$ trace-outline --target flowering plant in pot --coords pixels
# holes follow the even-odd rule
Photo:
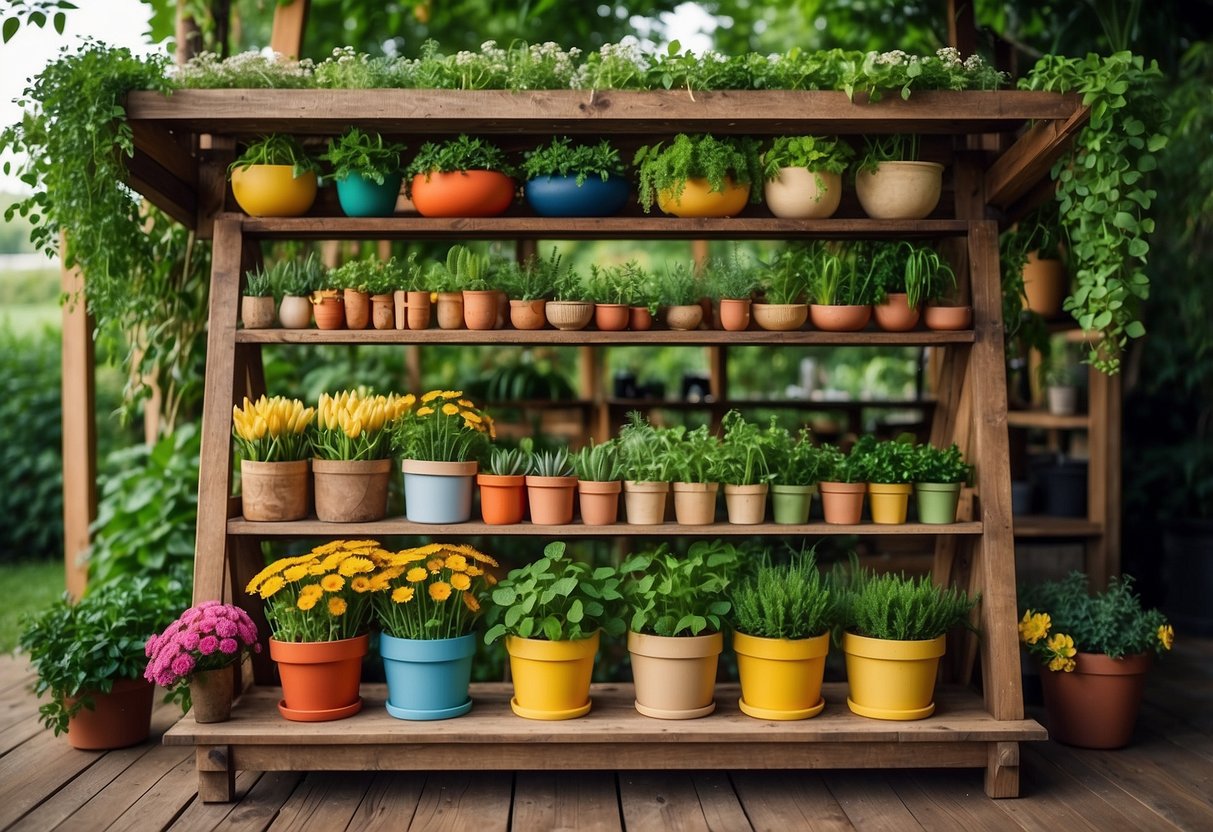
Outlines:
[[[233,407],[233,435],[240,458],[242,512],[246,519],[257,521],[283,521],[298,520],[307,516],[309,507],[309,481],[308,460],[312,453],[311,436],[308,430],[315,416],[314,408],[305,408],[300,400],[279,397],[267,398],[263,395],[254,403],[245,398],[242,405]]]
[[[564,525],[572,522],[574,510],[574,498],[577,482],[573,461],[566,447],[535,453],[531,458],[526,478],[527,492],[532,522],[536,525]]]
[[[66,593],[49,607],[24,618],[19,643],[37,677],[33,690],[38,698],[49,692],[50,700],[39,707],[40,721],[57,736],[66,732],[69,745],[88,750],[119,748],[143,742],[149,735],[154,685],[142,678],[145,662],[144,645],[151,634],[164,627],[173,615],[167,611],[187,603],[187,591],[178,584],[138,577],[127,581],[97,586],[76,603]]]
[[[919,161],[920,139],[917,135],[891,134],[874,139],[866,139],[865,149],[860,159],[855,180],[856,194],[865,213],[873,219],[921,219],[927,217],[935,208],[941,196],[943,165],[939,163]]]
[[[489,569],[499,566],[495,559],[465,544],[433,543],[388,555],[384,570],[375,578],[372,597],[375,613],[382,631],[379,647],[384,664],[388,689],[387,710],[394,718],[414,720],[434,720],[458,717],[472,708],[469,686],[476,639],[474,630],[495,579]]]
[[[611,439],[595,444],[592,440],[575,455],[573,460],[578,481],[577,486],[582,523],[588,525],[609,525],[617,522],[623,472],[617,440]]]
[[[719,474],[725,484],[724,489],[729,522],[735,524],[759,524],[764,520],[766,499],[772,474],[770,461],[774,451],[771,435],[756,424],[745,420],[737,410],[731,410],[722,419],[723,436],[721,445]]]
[[[808,319],[808,309],[805,296],[807,287],[804,248],[787,248],[763,264],[761,283],[762,295],[761,301],[753,304],[752,310],[754,319],[760,328],[769,331],[798,331]]]
[[[542,557],[508,573],[492,593],[493,604],[488,613],[489,627],[485,634],[486,645],[504,637],[514,686],[511,709],[521,717],[544,720],[562,720],[583,716],[591,710],[590,682],[601,631],[613,637],[623,633],[621,579],[613,566],[594,567],[566,556],[566,545],[562,540],[546,544]]]
[[[621,331],[629,328],[630,308],[635,299],[635,288],[638,282],[634,276],[642,270],[635,260],[625,264],[601,267],[591,263],[590,273],[583,281],[585,297],[595,303],[595,327],[602,331]]]
[[[541,260],[535,257],[528,258],[523,264],[511,261],[502,263],[496,272],[496,284],[509,298],[511,326],[519,330],[534,330],[543,329],[546,323],[545,306],[552,294],[551,271],[553,262],[559,268],[560,254],[554,250],[549,258]]]
[[[823,455],[812,439],[811,432],[806,428],[802,428],[794,435],[788,430],[777,425],[774,417],[766,430],[771,474],[770,489],[772,500],[774,522],[778,524],[804,524],[808,522],[812,499],[823,471]]]
[[[170,694],[181,699],[183,710],[193,709],[194,720],[199,723],[223,722],[229,719],[235,685],[234,669],[249,652],[261,652],[256,625],[244,610],[239,607],[214,600],[202,602],[188,609],[162,632],[151,636],[144,647],[148,661],[143,675],[145,679],[169,690]]]
[[[526,474],[530,465],[530,452],[523,448],[503,448],[497,447],[492,449],[485,471],[477,474],[476,481],[479,487],[481,512],[484,522],[491,525],[504,525],[522,522],[527,509]]]
[[[258,596],[266,602],[265,613],[271,629],[270,655],[278,664],[284,698],[278,705],[281,715],[292,721],[327,721],[349,717],[361,709],[362,701],[358,693],[362,660],[368,650],[373,591],[390,556],[375,540],[332,540],[302,555],[277,559],[252,578],[245,588],[245,594]]]
[[[1124,747],[1131,740],[1152,656],[1172,649],[1174,630],[1160,611],[1144,608],[1129,576],[1112,577],[1105,592],[1090,593],[1087,576],[1075,571],[1066,578],[1024,588],[1019,605],[1025,610],[1019,625],[1020,639],[1027,651],[1043,664],[1041,677],[1050,736],[1061,742],[1085,748],[1107,749]]]
[[[424,143],[406,170],[406,192],[420,214],[429,217],[485,217],[498,215],[510,207],[514,197],[514,169],[500,148],[488,141],[463,134],[445,142]]]
[[[270,271],[263,266],[245,272],[244,289],[241,300],[241,310],[240,319],[245,329],[263,329],[272,327],[275,317],[274,287]]]
[[[707,425],[702,425],[689,431],[683,426],[668,429],[669,440],[668,454],[670,462],[676,521],[682,525],[709,525],[715,520],[717,498],[722,472],[722,454],[719,438],[712,433]]]
[[[705,290],[710,297],[716,298],[718,302],[720,327],[728,331],[744,331],[750,324],[752,295],[759,285],[758,274],[749,259],[739,254],[735,249],[730,257],[710,260],[704,269],[703,280]]]
[[[406,148],[403,144],[385,142],[380,134],[363,132],[356,127],[352,127],[338,138],[329,140],[327,151],[320,158],[332,165],[341,210],[349,217],[390,217],[394,211],[402,180],[401,155]]]
[[[838,208],[842,191],[842,175],[855,153],[850,145],[837,137],[805,136],[778,136],[762,156],[765,202],[776,217],[800,219],[819,219],[831,217]]]
[[[322,286],[325,270],[323,264],[310,252],[305,259],[287,258],[276,261],[269,269],[270,281],[276,293],[281,296],[278,312],[279,322],[283,328],[294,329],[308,328],[312,319],[312,294]]]
[[[751,186],[761,181],[762,171],[758,156],[759,141],[748,137],[728,137],[718,139],[709,134],[694,135],[678,134],[672,141],[643,146],[636,151],[633,161],[638,176],[640,204],[647,214],[655,202],[664,213],[682,217],[726,217],[740,214],[747,202],[760,202],[760,192]]]
[[[686,331],[698,329],[703,320],[703,309],[698,300],[703,296],[704,288],[701,282],[695,275],[690,265],[684,262],[668,262],[658,280],[661,304],[664,308],[664,318],[668,329]]]
[[[809,314],[814,326],[824,331],[858,331],[867,326],[871,316],[871,307],[878,297],[878,291],[873,279],[871,262],[863,257],[863,249],[855,244],[839,248],[818,242],[810,245],[806,259],[807,293],[810,300]]]
[[[682,557],[672,554],[665,545],[627,558],[619,569],[626,576],[622,589],[629,612],[628,646],[634,677],[637,710],[646,716],[665,719],[690,719],[708,715],[715,710],[714,688],[719,654],[723,647],[722,631],[731,606],[727,592],[740,567],[740,553],[732,544],[719,541],[696,541]]]
[[[345,390],[334,396],[321,394],[312,439],[314,455],[312,462],[317,518],[327,522],[367,522],[381,519],[386,515],[388,486],[391,468],[390,439],[394,423],[415,404],[413,395],[365,395],[357,390]]]
[[[962,486],[972,484],[973,466],[966,462],[958,446],[954,442],[949,448],[941,449],[928,444],[917,445],[913,465],[913,479],[916,496],[919,522],[931,524],[949,524],[955,522],[959,497]]]
[[[825,705],[821,690],[830,632],[836,621],[836,594],[817,568],[814,549],[794,554],[787,562],[775,564],[766,552],[756,571],[736,586],[731,593],[733,639],[742,691],[739,706],[743,713],[758,719],[795,720],[810,718],[820,713]]]
[[[632,524],[651,525],[664,523],[670,486],[673,475],[672,457],[669,453],[672,442],[671,432],[653,426],[640,412],[630,411],[626,425],[621,428],[618,438],[624,481],[623,486],[627,523]]]
[[[496,434],[493,419],[457,390],[433,390],[422,395],[416,407],[407,411],[396,425],[392,439],[393,446],[402,458],[404,476],[406,515],[411,522],[437,524],[466,522],[471,517],[472,487],[478,468],[478,463]]]
[[[825,522],[831,524],[853,525],[860,523],[869,474],[869,462],[866,454],[852,452],[848,455],[835,445],[824,444],[820,447],[821,461],[819,488]]]
[[[878,441],[871,435],[862,436],[852,449],[851,454],[866,457],[870,509],[873,522],[880,524],[905,524],[910,496],[916,473],[917,455],[912,435],[907,434],[893,440]]]
[[[625,167],[617,149],[605,138],[595,144],[573,144],[568,137],[554,137],[550,143],[527,152],[521,167],[527,178],[524,189],[526,200],[538,215],[552,217],[598,217],[615,215],[626,205],[630,189],[629,183],[625,176]]]
[[[312,207],[317,191],[316,162],[293,137],[284,135],[269,135],[250,143],[228,169],[234,197],[242,210],[254,217],[289,217],[303,215]]]

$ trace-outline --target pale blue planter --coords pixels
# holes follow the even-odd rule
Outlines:
[[[469,689],[473,656],[476,648],[475,633],[449,639],[421,640],[395,638],[384,633],[380,640],[380,652],[383,659],[388,691],[387,711],[395,718],[409,720],[441,720],[460,716],[468,712],[472,706]]]
[[[471,519],[473,486],[478,463],[432,462],[405,459],[401,462],[404,475],[405,507],[406,518],[411,522],[426,524],[450,524],[467,522]]]

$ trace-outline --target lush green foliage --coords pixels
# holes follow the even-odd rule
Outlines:
[[[857,166],[858,171],[874,172],[880,162],[900,161],[918,161],[920,146],[920,139],[917,135],[897,134],[890,134],[876,137],[864,137],[864,149]]]
[[[899,439],[882,441],[869,434],[860,438],[850,452],[850,456],[863,460],[861,465],[867,470],[867,482],[883,484],[901,484],[915,482],[917,455],[911,436]]]
[[[273,133],[248,144],[243,151],[229,167],[229,172],[255,165],[288,165],[292,167],[293,176],[298,177],[309,171],[318,170],[318,164],[294,136]]]
[[[704,289],[710,297],[720,299],[749,299],[751,295],[759,286],[758,272],[751,260],[734,249],[729,257],[712,258],[705,266],[702,277]]]
[[[559,176],[564,177],[573,176],[578,186],[582,185],[587,178],[596,177],[605,182],[612,176],[622,176],[626,170],[617,149],[612,146],[609,140],[604,139],[596,144],[581,143],[573,145],[568,137],[554,137],[551,143],[526,152],[522,169],[528,179]]]
[[[663,429],[669,432],[671,441],[667,453],[671,458],[671,475],[676,482],[695,483],[715,483],[720,481],[722,472],[722,449],[719,439],[712,433],[707,425],[702,425],[689,431],[683,426]]]
[[[763,294],[762,302],[772,304],[784,304],[803,303],[813,276],[806,276],[806,263],[805,250],[800,248],[787,247],[772,256],[770,261],[763,263],[760,284]]]
[[[775,138],[770,148],[762,154],[763,178],[767,181],[777,178],[781,168],[802,167],[817,172],[840,174],[845,171],[855,152],[850,145],[837,137],[804,136],[782,136]],[[818,176],[817,187],[823,187],[823,181]]]
[[[527,301],[546,299],[550,297],[552,289],[548,276],[535,258],[530,258],[524,264],[513,261],[507,261],[500,264],[495,271],[495,282],[498,288],[506,293],[511,300],[523,300]]]
[[[856,448],[852,448],[851,454],[845,453],[835,445],[824,444],[819,447],[820,461],[820,482],[861,483],[870,481],[870,457],[864,453],[856,453]]]
[[[870,305],[878,300],[880,292],[875,276],[888,267],[888,262],[873,257],[871,253],[888,250],[871,243],[831,243],[816,241],[800,248],[789,248],[786,256],[791,259],[792,267],[798,269],[805,277],[806,288],[810,303],[821,305]]]
[[[794,435],[772,419],[766,431],[766,440],[770,449],[770,466],[773,484],[793,486],[813,485],[821,481],[825,460],[822,451],[813,442],[811,432],[803,427]]]
[[[772,478],[771,461],[775,453],[771,435],[756,424],[745,420],[737,410],[730,410],[722,419],[723,434],[721,447],[719,473],[722,480],[730,485],[749,485],[767,482]]]
[[[731,606],[727,593],[740,568],[740,552],[731,544],[717,540],[694,542],[684,556],[676,556],[663,545],[652,551],[634,554],[620,566],[620,573],[626,576],[623,590],[630,612],[629,628],[634,632],[666,636],[697,636],[703,633],[720,631]]]
[[[406,190],[411,196],[411,183],[414,176],[423,175],[428,179],[431,174],[478,170],[498,171],[513,176],[515,172],[503,151],[496,145],[482,138],[462,134],[456,138],[443,142],[428,142],[423,144],[406,170]]]
[[[672,457],[669,452],[672,441],[671,434],[654,426],[638,412],[632,410],[628,415],[628,422],[619,430],[618,439],[624,480],[638,482],[671,482],[673,477]]]
[[[274,285],[270,272],[263,266],[245,272],[244,296],[256,298],[274,297]]]
[[[880,53],[869,52],[855,73],[845,81],[844,89],[850,97],[857,93],[865,93],[871,101],[879,100],[885,93],[899,90],[902,99],[908,99],[913,89],[941,89],[956,90],[979,89],[996,89],[1007,81],[1007,76],[975,54],[964,60],[956,48],[944,47],[933,56],[921,57],[907,54],[900,50]]]
[[[537,453],[532,456],[527,474],[535,476],[544,477],[572,477],[575,473],[574,463],[567,449],[562,447],[555,450],[543,451]]]
[[[755,573],[737,585],[732,594],[733,622],[738,632],[755,637],[794,640],[820,636],[834,627],[836,613],[836,596],[829,581],[822,576],[817,567],[814,549],[810,549],[793,555],[786,563],[772,564],[769,554],[765,555]]]
[[[1081,652],[1100,653],[1116,658],[1152,651],[1160,653],[1170,648],[1170,640],[1173,636],[1165,617],[1156,609],[1145,609],[1135,589],[1132,576],[1110,579],[1107,591],[1091,594],[1087,577],[1075,571],[1065,578],[1025,588],[1021,594],[1020,607],[1025,610],[1025,619],[1030,621],[1033,614],[1045,613],[1050,621],[1041,637],[1050,630],[1054,635],[1063,634],[1071,638],[1076,649]],[[1031,652],[1044,657],[1050,650],[1042,637],[1026,645]]]
[[[691,266],[685,262],[667,262],[656,282],[660,301],[662,306],[682,306],[696,304],[703,294],[704,288],[701,281],[697,278]]]
[[[593,567],[566,557],[566,544],[559,540],[545,545],[542,557],[510,572],[492,593],[493,605],[488,612],[489,627],[485,634],[485,642],[490,644],[506,635],[555,641],[585,639],[601,629],[609,635],[620,635],[625,625],[619,616],[623,599],[620,589],[621,578],[612,566]]]
[[[943,450],[927,443],[916,446],[913,464],[913,481],[924,483],[972,483],[973,466],[965,462],[964,457],[955,443]]]
[[[387,294],[405,286],[403,270],[394,258],[384,260],[372,256],[349,260],[330,272],[328,283],[334,288],[353,289],[374,295]]]
[[[332,166],[334,179],[341,180],[355,174],[372,181],[379,185],[384,185],[386,178],[401,171],[401,155],[406,148],[405,144],[385,142],[381,134],[375,133],[366,133],[355,127],[351,128],[336,140],[330,139],[327,150],[320,158]]]
[[[529,454],[520,448],[494,447],[489,457],[485,472],[497,476],[520,476],[526,474],[530,463]]]
[[[619,457],[617,440],[609,439],[597,445],[592,441],[581,449],[573,459],[578,479],[585,482],[606,482],[617,481],[622,478],[622,469]]]
[[[646,213],[650,211],[659,193],[665,192],[675,199],[681,197],[687,180],[693,178],[706,178],[712,191],[723,192],[730,178],[735,185],[756,185],[762,182],[761,163],[758,156],[759,141],[749,137],[726,137],[718,139],[709,134],[695,135],[679,134],[670,142],[643,146],[636,153],[632,163],[637,170],[640,202]],[[761,188],[750,187],[750,201],[756,203],[761,200]]]
[[[873,241],[856,246],[856,263],[860,274],[865,273],[881,299],[892,293],[906,293],[909,307],[916,308],[924,301],[940,299],[956,286],[955,274],[949,265],[932,246],[905,241],[894,243]]]
[[[584,298],[600,304],[619,304],[630,305],[636,298],[636,289],[641,283],[645,273],[634,260],[623,264],[602,267],[591,263],[589,275],[582,280]]]
[[[186,65],[174,70],[171,77],[176,86],[187,89],[288,89],[326,86],[327,77],[312,77],[312,62],[281,59],[277,56],[267,56],[258,51],[245,52],[224,58],[211,51],[202,51],[188,61]]]
[[[268,273],[276,294],[282,296],[308,297],[315,291],[321,288],[325,280],[325,269],[322,263],[312,252],[305,258],[294,258],[290,257],[277,260],[269,268]]]
[[[858,570],[853,559],[850,573],[843,578],[841,571],[835,573],[835,583],[840,592],[840,617],[843,629],[865,637],[902,641],[935,639],[957,626],[969,626],[969,616],[979,597],[971,598],[962,590],[953,587],[942,588],[934,584],[928,575],[913,579],[897,574],[878,575],[866,570]]]

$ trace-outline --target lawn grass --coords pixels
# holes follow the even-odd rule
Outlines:
[[[65,589],[64,567],[61,561],[48,560],[11,563],[0,563],[0,584],[13,590],[7,593],[6,603],[0,606],[0,653],[10,653],[16,646],[21,630],[21,620],[24,614],[41,610],[60,596]]]

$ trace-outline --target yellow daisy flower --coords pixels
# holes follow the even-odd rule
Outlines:
[[[391,595],[391,600],[397,604],[410,602],[414,598],[415,591],[413,587],[406,586],[396,588]]]
[[[372,585],[371,580],[364,575],[357,575],[351,579],[350,586],[353,591],[360,594],[371,590]]]
[[[335,593],[340,591],[345,586],[345,579],[339,574],[334,573],[323,576],[320,585],[326,592]]]
[[[465,574],[471,577],[476,577],[480,576],[484,574],[484,570],[479,567],[474,565],[469,565],[465,571]]]
[[[355,556],[348,559],[341,564],[339,568],[339,573],[347,578],[357,574],[369,572],[375,568],[375,564],[371,559],[366,557]]]
[[[462,415],[465,421],[471,422],[477,425],[481,424],[483,420],[481,416],[475,412],[470,410],[462,411]]]
[[[1049,661],[1048,666],[1050,670],[1055,671],[1072,672],[1076,666],[1074,659],[1060,657],[1056,657]]]
[[[463,391],[456,391],[448,390],[441,393],[442,398],[449,400],[450,399],[460,399],[463,395]]]
[[[479,612],[481,606],[475,596],[469,593],[464,593],[461,597],[464,604],[470,611],[474,613]]]
[[[1157,632],[1157,636],[1164,649],[1171,650],[1173,646],[1174,638],[1174,630],[1171,624],[1160,625]]]
[[[432,574],[436,574],[440,572],[444,565],[444,560],[440,558],[432,558],[427,562],[426,566]]]
[[[289,582],[295,582],[307,576],[309,571],[306,566],[302,564],[298,564],[288,568],[282,573],[285,580]]]
[[[328,610],[330,615],[337,617],[344,615],[347,610],[347,604],[345,600],[337,595],[328,599]]]
[[[444,415],[453,416],[461,412],[456,404],[447,403],[442,406],[441,410]]]
[[[271,575],[261,586],[259,592],[260,597],[264,599],[269,598],[285,586],[285,582],[281,575]]]
[[[442,602],[448,599],[451,594],[451,585],[443,581],[437,581],[429,586],[428,592],[433,601]]]
[[[461,406],[465,408],[471,408],[476,407],[472,401],[465,399],[460,399],[457,403]]]
[[[1063,633],[1058,633],[1047,640],[1046,645],[1050,653],[1057,657],[1064,658],[1071,658],[1077,653],[1072,637]]]
[[[434,413],[434,408],[427,406],[423,406],[416,411],[418,417],[423,417],[428,416]]]
[[[323,588],[318,584],[314,583],[305,586],[301,588],[300,593],[302,595],[307,595],[318,599],[323,593]]]
[[[306,595],[301,595],[297,600],[296,605],[300,610],[305,611],[311,610],[315,605],[317,601],[316,596],[308,594]]]
[[[432,390],[422,395],[420,400],[424,405],[443,395],[441,390]]]
[[[312,551],[313,554],[322,556],[335,551],[341,547],[344,541],[338,540],[334,540],[316,547]]]
[[[1026,610],[1018,626],[1021,641],[1027,644],[1035,644],[1042,638],[1046,636],[1051,625],[1051,617],[1046,613],[1034,613],[1030,610]]]
[[[460,572],[465,571],[468,567],[466,559],[462,554],[452,554],[446,558],[444,564],[446,568],[456,572]]]
[[[424,567],[417,566],[409,570],[405,576],[407,581],[414,583],[425,581],[429,573]]]
[[[465,591],[470,588],[471,580],[466,574],[458,573],[451,576],[450,584],[453,588],[460,591]]]

